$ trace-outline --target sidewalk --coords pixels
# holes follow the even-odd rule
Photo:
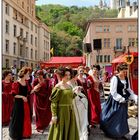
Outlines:
[[[89,140],[113,140],[105,136],[103,132],[98,128],[92,128],[90,132]],[[35,130],[35,125],[36,124],[32,123],[32,136],[30,140],[47,140],[47,139],[49,128],[47,128],[43,134],[40,133]],[[134,118],[132,117],[128,119],[130,131],[131,132],[127,135],[129,139],[130,140],[131,136],[134,134],[137,129],[137,124],[138,126],[137,122],[138,124],[137,118]],[[8,125],[7,127],[3,127],[2,130],[2,139],[5,140],[10,140],[9,136]],[[25,139],[28,140],[30,139]],[[120,138],[119,140],[121,140]]]

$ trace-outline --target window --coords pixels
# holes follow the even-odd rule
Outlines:
[[[44,50],[46,47],[46,41],[44,39]]]
[[[14,41],[13,46],[13,54],[16,55],[16,43]]]
[[[35,25],[35,31],[37,34],[37,25]]]
[[[23,37],[23,30],[24,29],[20,28],[20,36]]]
[[[136,38],[136,47],[138,47],[138,38]]]
[[[116,49],[122,49],[122,38],[117,38],[116,41]]]
[[[102,62],[102,55],[100,55],[100,62]]]
[[[9,40],[6,40],[6,50],[5,48],[7,54],[8,52],[9,54]]]
[[[116,32],[122,32],[122,25],[117,25],[116,28]]]
[[[31,35],[31,43],[33,46],[33,35]]]
[[[24,8],[24,2],[22,2],[22,8]]]
[[[129,46],[133,46],[134,48],[135,44],[135,38],[129,38],[128,41]]]
[[[26,40],[28,43],[28,32],[26,32]]]
[[[104,32],[110,32],[110,26],[104,26]]]
[[[10,8],[8,4],[6,2],[5,8],[5,12],[8,16],[9,14],[9,8]]]
[[[17,10],[13,9],[13,18],[17,20]]]
[[[16,37],[16,32],[17,30],[16,25],[14,25],[14,37]]]
[[[9,68],[9,59],[5,59],[6,68]]]
[[[33,15],[33,9],[32,11],[32,17]]]
[[[5,29],[6,33],[10,34],[9,33],[9,21],[6,20],[6,31]]]
[[[96,32],[102,32],[102,26],[96,26]]]
[[[108,62],[110,62],[110,55],[108,55]]]
[[[28,59],[29,55],[28,46],[27,48],[26,46],[25,55]]]
[[[23,45],[20,45],[20,56],[23,56]]]
[[[49,50],[49,42],[47,42],[47,50]]]
[[[106,47],[110,48],[110,38],[104,38],[104,45],[105,49]]]
[[[48,60],[48,54],[46,52],[46,60]]]
[[[27,13],[29,13],[29,6],[27,6]]]
[[[107,62],[107,57],[108,56],[104,55],[104,62]]]
[[[137,31],[137,26],[133,25],[128,25],[128,32],[132,32]]]
[[[99,56],[96,56],[96,62],[99,63]]]
[[[37,37],[35,37],[35,46],[37,46]]]
[[[31,22],[31,29],[33,32],[33,22]]]
[[[37,61],[37,50],[35,50],[35,58]]]
[[[31,49],[31,59],[33,59],[33,49]]]

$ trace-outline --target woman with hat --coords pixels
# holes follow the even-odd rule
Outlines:
[[[129,81],[127,77],[127,64],[123,63],[121,64],[119,64],[117,68],[118,73],[117,75],[112,77],[110,85],[110,94],[108,98],[108,99],[103,106],[101,118],[101,125],[100,123],[101,128],[105,133],[107,135],[110,137],[115,138],[120,138],[124,136],[129,132],[128,121],[127,122],[128,116],[128,112],[127,114],[128,107],[128,103],[127,103],[129,99],[134,100],[137,104],[137,94],[136,96],[132,90],[131,90]]]
[[[51,92],[50,83],[49,85],[49,80],[44,78],[46,77],[45,76],[42,70],[38,70],[36,76],[38,77],[34,80],[33,84],[33,88],[32,92],[36,93],[35,94],[34,97],[34,101],[35,115],[36,127],[37,131],[43,133],[46,127],[48,127],[49,124],[51,120],[51,116],[50,103],[49,99]]]

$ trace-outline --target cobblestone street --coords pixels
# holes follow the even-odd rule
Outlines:
[[[92,128],[90,132],[89,140],[113,140],[105,136],[103,132],[98,128]],[[36,124],[32,123],[32,136],[30,140],[47,140],[47,139],[49,128],[47,128],[43,134],[40,133],[35,130],[35,125]],[[131,139],[131,135],[135,134],[134,133],[137,129],[137,125],[138,121],[137,123],[137,118],[132,118],[132,117],[128,119],[130,130],[130,132],[127,136],[129,140]],[[2,139],[5,140],[10,140],[9,136],[8,127],[7,125],[7,127],[3,127],[2,130]],[[27,138],[26,140],[28,140]]]

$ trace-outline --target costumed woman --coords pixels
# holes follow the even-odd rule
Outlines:
[[[77,125],[79,133],[80,140],[88,140],[88,101],[86,96],[84,95],[86,94],[81,92],[84,91],[82,86],[80,85],[78,85],[77,78],[78,75],[77,70],[73,70],[72,78],[69,82],[68,80],[68,84],[72,87],[74,94],[76,94],[76,96],[73,100],[74,111],[75,113]]]
[[[83,91],[87,97],[87,79],[85,74],[84,73],[84,68],[85,67],[81,66],[79,67],[78,68],[78,75],[77,79],[78,85],[81,85],[82,86],[84,91]]]
[[[79,140],[79,136],[77,127],[76,120],[72,103],[74,96],[71,86],[67,84],[71,77],[71,70],[66,68],[59,68],[59,74],[62,79],[54,88],[53,90],[50,98],[51,102],[52,120],[51,122],[52,122],[49,132],[48,140]]]
[[[88,111],[89,123],[90,127],[95,127],[99,125],[100,121],[101,107],[100,98],[99,87],[100,81],[98,77],[98,73],[100,70],[98,66],[99,65],[95,66],[97,65],[93,65],[93,69],[91,75],[88,76],[87,81],[88,91],[87,89],[88,93],[88,104],[89,104],[88,108],[89,112]]]
[[[49,98],[51,94],[51,89],[49,79],[45,78],[44,75],[45,77],[43,70],[38,70],[36,76],[38,77],[34,80],[33,84],[33,88],[32,92],[36,93],[34,95],[34,104],[35,114],[36,130],[41,133],[45,132],[44,131],[48,126],[51,120],[51,110],[50,106],[51,102],[50,102]]]
[[[101,126],[101,128],[107,136],[114,138],[118,138],[125,137],[125,135],[129,132],[129,128],[127,118],[128,120],[128,105],[127,101],[130,99],[135,101],[136,104],[137,102],[137,95],[131,90],[129,81],[126,75],[127,75],[127,64],[123,63],[118,65],[117,70],[119,72],[118,75],[112,77],[110,85],[110,94],[108,98],[108,99],[103,106],[102,110],[101,121],[100,128]]]
[[[29,103],[27,97],[28,96],[29,96],[31,89],[28,83],[28,82],[25,81],[29,79],[29,68],[25,67],[24,67],[19,71],[18,76],[18,80],[16,81],[12,84],[12,88],[11,93],[13,94],[14,98],[14,103],[9,126],[9,134],[12,139],[20,140],[24,138],[29,138],[31,135],[31,123],[30,114]]]
[[[13,101],[13,95],[11,94],[12,84],[12,72],[8,70],[5,70],[3,74],[4,80],[2,80],[2,126],[6,126],[9,125],[11,112],[12,112],[13,104],[14,99]]]

